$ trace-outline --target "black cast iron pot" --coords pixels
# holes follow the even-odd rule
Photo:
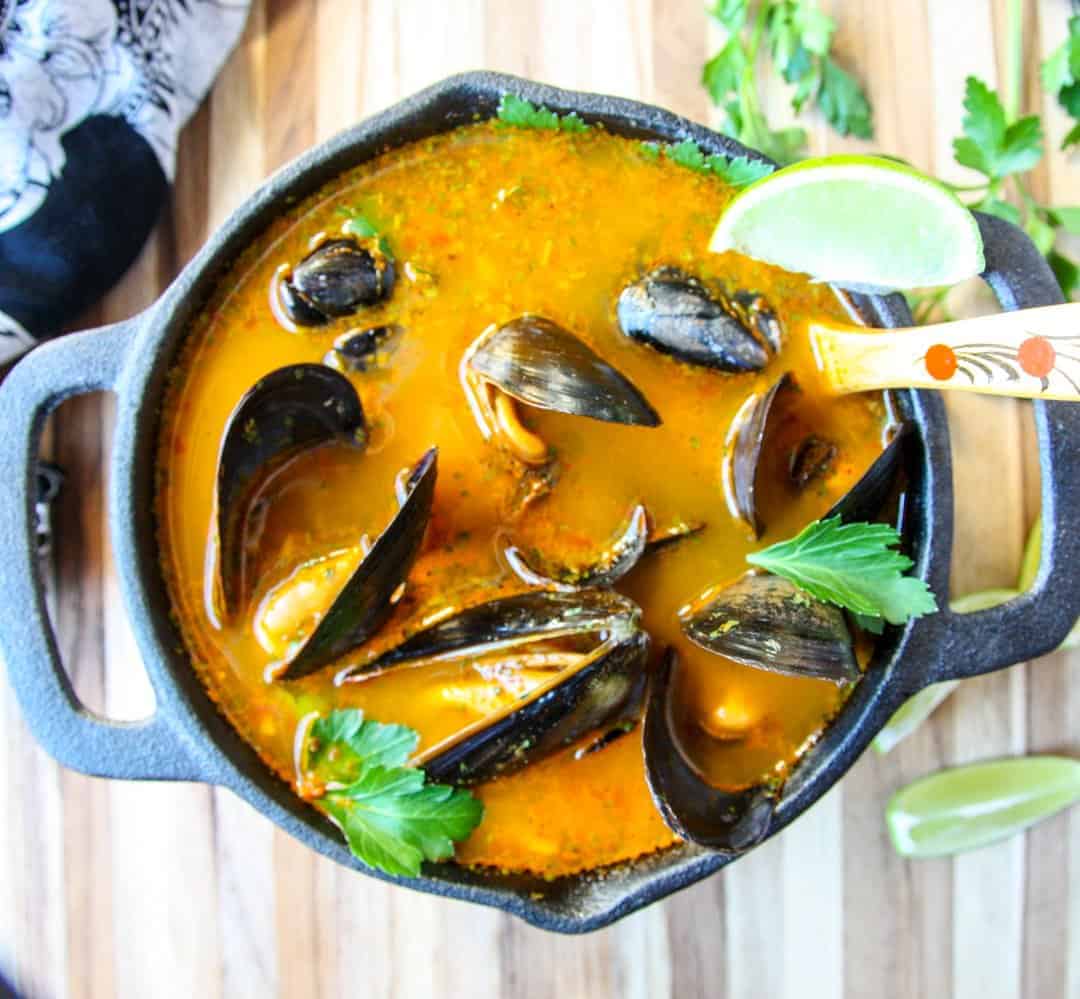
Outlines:
[[[302,842],[344,865],[419,889],[504,909],[546,929],[572,933],[599,928],[716,871],[732,859],[686,845],[599,872],[547,881],[466,870],[452,864],[429,865],[423,878],[395,879],[367,869],[350,855],[336,829],[271,773],[219,714],[191,669],[175,626],[158,561],[153,508],[155,442],[165,378],[183,337],[222,270],[287,206],[387,147],[399,146],[492,114],[501,96],[508,92],[636,138],[695,141],[708,152],[761,156],[667,111],[621,99],[569,92],[493,73],[470,73],[449,79],[332,139],[278,172],[226,222],[152,309],[126,322],[64,338],[36,349],[14,369],[0,389],[0,648],[27,722],[37,739],[63,764],[88,774],[127,779],[198,780],[228,787]],[[1002,606],[961,617],[944,611],[890,631],[879,643],[873,663],[830,728],[799,764],[783,793],[769,834],[782,829],[840,779],[903,700],[929,683],[980,674],[1040,655],[1058,645],[1080,613],[1080,474],[1080,405],[1034,403],[1041,460],[1044,530],[1041,571],[1032,591]],[[93,715],[78,702],[60,661],[36,565],[33,505],[34,464],[44,419],[65,397],[101,389],[116,392],[118,407],[110,480],[109,516],[112,542],[127,609],[156,695],[157,712],[146,721],[122,725]],[[943,404],[935,393],[898,393],[899,404],[918,430],[912,456],[905,536],[918,571],[945,605],[952,543],[952,485],[948,434]],[[1062,294],[1044,260],[1019,229],[995,218],[979,215],[988,267],[984,277],[1007,310],[1060,302]],[[910,325],[902,297],[853,296],[855,307],[872,326]]]

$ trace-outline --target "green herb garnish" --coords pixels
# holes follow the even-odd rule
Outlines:
[[[558,130],[577,133],[587,131],[589,127],[575,112],[561,115],[545,107],[536,105],[513,94],[504,94],[500,100],[497,110],[497,117],[500,122],[515,127],[549,130]]]
[[[1042,81],[1046,91],[1057,97],[1058,102],[1076,122],[1064,138],[1061,148],[1065,150],[1080,144],[1080,15],[1069,18],[1067,38],[1042,65]]]
[[[387,256],[391,255],[389,243],[385,237],[363,212],[357,209],[349,207],[339,207],[337,213],[347,219],[342,227],[343,231],[363,239],[374,239],[382,253]]]
[[[746,156],[731,157],[714,154],[706,154],[693,140],[684,140],[677,143],[665,144],[654,142],[642,142],[641,149],[648,160],[657,161],[661,154],[673,162],[697,172],[714,175],[733,187],[743,187],[773,172],[774,167],[766,162]]]
[[[799,127],[773,129],[764,114],[761,97],[761,67],[766,66],[791,87],[791,106],[797,114],[816,106],[837,133],[873,138],[872,108],[859,82],[836,61],[832,54],[835,21],[820,10],[818,0],[713,0],[706,13],[723,29],[720,48],[702,69],[702,84],[725,115],[721,130],[784,165],[805,155],[807,134]],[[967,80],[963,134],[953,143],[957,162],[981,174],[980,183],[945,184],[969,206],[1022,226],[1046,258],[1067,298],[1080,291],[1080,267],[1057,238],[1060,234],[1080,234],[1080,206],[1054,206],[1042,203],[1033,193],[1027,177],[1043,156],[1043,128],[1037,115],[1019,115],[1024,86],[1022,57],[1024,45],[1021,4],[1011,2],[1006,9],[1006,66],[1000,95],[974,76]],[[1063,150],[1080,147],[1080,16],[1069,17],[1067,36],[1042,65],[1042,84],[1075,121],[1062,142]],[[946,301],[947,287],[908,294],[917,323],[952,320]]]
[[[861,86],[830,54],[836,26],[832,18],[820,10],[817,0],[716,0],[706,11],[725,33],[721,48],[703,67],[702,81],[714,103],[725,112],[724,132],[786,165],[805,151],[807,135],[803,128],[773,129],[764,114],[756,71],[761,53],[768,51],[774,71],[794,87],[790,102],[796,114],[816,105],[839,134],[868,138],[873,136],[872,108]]]
[[[353,854],[364,863],[390,874],[414,877],[420,874],[422,861],[446,860],[454,854],[454,843],[465,839],[481,821],[484,805],[467,791],[437,784],[426,784],[423,769],[405,765],[418,742],[418,734],[410,728],[365,720],[359,709],[338,710],[314,721],[307,735],[302,758],[304,775],[327,789],[315,802],[340,827]]]
[[[836,516],[811,523],[796,537],[747,556],[747,562],[790,580],[818,599],[837,605],[867,619],[882,619],[895,625],[937,610],[936,599],[921,579],[903,574],[914,563],[894,548],[900,544],[900,537],[894,528],[884,524],[858,523],[843,524]]]
[[[976,77],[970,75],[966,81],[964,107],[967,113],[962,122],[964,136],[953,141],[954,155],[959,164],[972,168],[985,176],[992,182],[1013,174],[1028,171],[1036,165],[1043,156],[1042,129],[1038,115],[1029,115],[1007,123],[1005,111],[997,94]]]

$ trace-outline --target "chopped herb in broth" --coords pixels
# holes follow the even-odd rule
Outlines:
[[[663,667],[681,707],[653,738],[720,798],[747,802],[749,820],[724,832],[736,844],[760,829],[789,770],[840,707],[849,686],[750,667],[703,649],[684,634],[680,612],[744,575],[747,555],[794,536],[837,504],[881,452],[888,415],[882,396],[828,396],[805,344],[782,337],[801,317],[848,318],[831,289],[747,259],[706,251],[713,224],[734,192],[721,170],[686,169],[677,155],[644,156],[642,143],[560,120],[533,129],[481,122],[396,150],[344,174],[275,221],[226,272],[182,350],[161,425],[157,514],[167,585],[194,668],[226,716],[281,778],[296,785],[295,740],[302,718],[348,708],[419,733],[417,757],[435,784],[468,783],[485,817],[455,851],[458,862],[556,877],[661,850],[698,827],[669,818],[678,802],[649,793],[641,734],[647,676]],[[349,380],[362,407],[362,431],[309,448],[274,446],[252,480],[233,548],[243,566],[226,613],[216,616],[211,602],[218,456],[231,413],[254,384],[279,368],[323,363]],[[312,671],[291,680],[272,668],[300,650],[362,564],[378,548],[396,553],[376,574],[386,604],[358,645],[306,660]],[[760,538],[728,509],[722,471],[739,411],[789,371],[796,387],[764,435],[754,497]],[[624,289],[659,273],[668,282],[657,313],[624,334],[618,308]],[[432,496],[420,504],[408,473],[431,448],[439,449]],[[821,454],[801,483],[792,478],[793,455],[812,434]],[[727,352],[723,367],[693,362],[720,337]],[[708,300],[708,321],[697,322],[687,303]],[[635,308],[649,308],[654,288],[641,284]],[[507,733],[492,734],[491,718],[507,719]]]

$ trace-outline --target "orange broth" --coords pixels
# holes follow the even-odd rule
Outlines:
[[[844,494],[880,451],[887,414],[881,396],[826,397],[806,345],[792,336],[763,372],[735,375],[692,367],[625,338],[614,321],[619,290],[654,267],[674,264],[729,295],[742,288],[763,295],[788,331],[803,316],[848,318],[831,289],[733,254],[713,255],[706,248],[712,228],[733,191],[721,181],[644,153],[641,144],[594,129],[582,134],[517,130],[482,122],[397,150],[349,171],[280,216],[231,267],[189,335],[171,381],[158,448],[161,557],[177,619],[195,670],[229,720],[284,780],[295,781],[294,740],[299,720],[310,712],[355,706],[377,721],[407,723],[421,733],[421,751],[514,695],[480,676],[469,661],[395,670],[359,682],[335,683],[336,675],[371,652],[358,649],[306,679],[285,683],[266,679],[272,657],[254,638],[254,614],[267,591],[307,560],[356,545],[361,534],[377,535],[395,508],[394,477],[434,444],[440,451],[433,519],[404,597],[372,647],[392,645],[409,625],[447,605],[522,588],[496,554],[499,538],[576,565],[603,550],[641,501],[656,528],[699,520],[706,529],[644,559],[617,587],[641,606],[654,653],[671,644],[682,658],[681,696],[706,711],[719,704],[752,725],[747,739],[715,740],[696,729],[683,748],[712,784],[731,788],[783,777],[838,709],[842,695],[833,683],[764,673],[703,652],[682,637],[676,611],[708,588],[742,574],[747,553],[796,533]],[[371,436],[365,451],[329,445],[297,458],[278,474],[260,542],[253,596],[243,609],[218,628],[203,600],[217,455],[228,417],[247,388],[283,364],[320,361],[344,330],[396,323],[405,331],[384,369],[349,376],[361,396]],[[580,758],[574,746],[475,789],[487,808],[482,824],[457,850],[458,861],[554,877],[631,858],[675,842],[649,798],[637,730]],[[663,417],[657,429],[626,426],[522,408],[522,419],[555,450],[559,477],[552,492],[509,523],[506,502],[513,488],[506,455],[483,438],[465,401],[458,371],[462,353],[482,330],[528,312],[544,315],[577,335],[634,383]],[[397,265],[397,283],[387,301],[322,328],[288,332],[268,307],[275,269],[303,258],[320,238],[341,234],[343,208],[362,211],[386,237]],[[732,420],[749,394],[771,385],[785,371],[794,371],[801,391],[784,436],[814,431],[839,449],[828,474],[798,494],[782,474],[791,442],[772,442],[759,479],[759,506],[766,528],[759,540],[728,512],[721,481],[721,461]]]

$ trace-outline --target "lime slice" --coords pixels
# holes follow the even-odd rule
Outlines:
[[[895,289],[949,285],[981,273],[985,266],[981,237],[974,217],[951,191],[905,164],[878,157],[843,155],[803,161],[778,171],[747,187],[733,199],[720,218],[709,247],[714,252],[732,251],[850,288]]]
[[[980,763],[942,771],[909,784],[893,795],[886,809],[886,824],[896,851],[903,857],[937,857],[975,849],[1012,835],[1080,801],[1080,762],[1060,757],[1038,756]]]
[[[886,754],[918,728],[954,690],[960,682],[953,680],[930,685],[909,698],[892,716],[873,741],[872,745],[879,754]],[[950,602],[950,609],[956,613],[968,613],[999,605],[1019,595],[1018,591],[1009,589],[993,589],[965,595]]]

